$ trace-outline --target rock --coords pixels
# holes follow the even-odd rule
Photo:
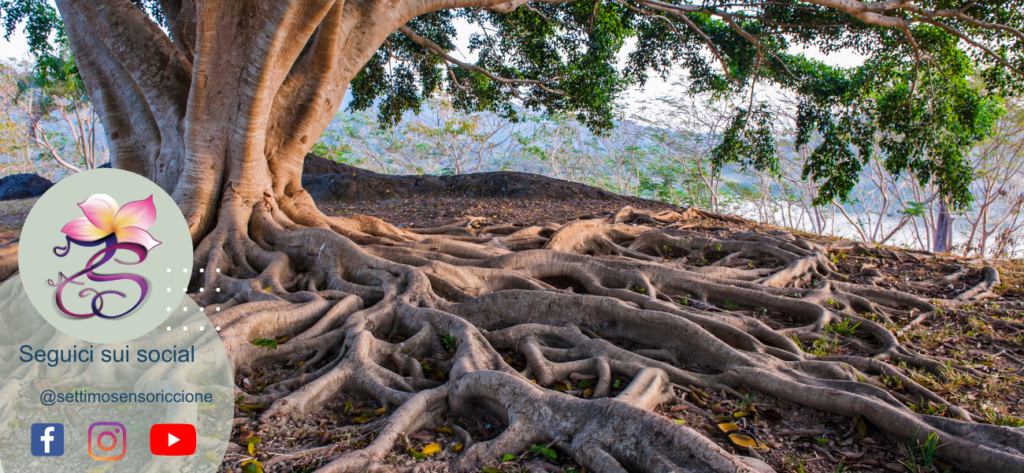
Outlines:
[[[377,173],[334,161],[309,152],[304,159],[302,174],[347,174],[351,175],[355,174],[378,175]]]
[[[23,173],[6,176],[0,180],[0,200],[4,201],[31,198],[40,196],[54,185],[51,181],[36,174]]]

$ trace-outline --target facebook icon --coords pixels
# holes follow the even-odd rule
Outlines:
[[[31,452],[33,456],[62,456],[64,452],[64,426],[58,423],[54,424],[53,423],[45,424],[32,424],[31,429]]]

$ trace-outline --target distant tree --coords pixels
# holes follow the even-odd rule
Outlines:
[[[32,71],[19,80],[16,100],[29,103],[29,114],[26,118],[28,138],[59,165],[72,172],[95,168],[106,161],[106,150],[103,137],[99,134],[100,122],[98,114],[92,106],[74,61],[69,50],[65,49],[57,55],[45,55],[40,58]],[[47,124],[55,124],[53,129],[46,129]]]

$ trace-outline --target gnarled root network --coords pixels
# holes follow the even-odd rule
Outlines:
[[[447,416],[487,415],[501,420],[506,429],[491,440],[475,442],[459,428],[466,449],[445,461],[454,471],[475,471],[505,454],[525,451],[532,445],[548,445],[572,456],[590,471],[756,471],[697,432],[653,411],[658,405],[682,403],[696,389],[737,394],[742,388],[847,417],[859,415],[895,440],[910,443],[936,434],[942,459],[970,471],[1024,471],[1024,434],[972,421],[972,415],[907,377],[907,367],[940,372],[946,365],[903,345],[889,328],[898,315],[936,313],[940,308],[990,296],[999,274],[987,267],[982,284],[955,299],[937,301],[876,285],[871,273],[859,284],[838,272],[830,257],[835,253],[875,251],[862,245],[832,248],[782,232],[740,232],[694,225],[694,219],[721,217],[710,213],[649,213],[629,208],[608,216],[532,227],[480,226],[482,219],[466,218],[435,229],[405,230],[371,218],[327,217],[269,197],[253,206],[226,200],[217,228],[199,244],[190,291],[218,327],[239,379],[272,365],[289,367],[290,373],[255,387],[247,382],[236,387],[244,405],[267,406],[257,417],[266,424],[304,418],[343,393],[372,398],[390,413],[366,447],[344,452],[320,472],[386,471],[382,461],[414,431],[445,425]],[[594,379],[592,391],[579,398],[551,388],[573,375]],[[840,340],[853,354],[835,355],[805,351],[814,341]],[[946,408],[946,418],[917,414],[907,406],[922,399]],[[827,330],[839,324],[853,329],[856,336]],[[514,369],[509,356],[525,358],[525,368]],[[948,282],[914,282],[916,290]],[[900,380],[899,393],[881,380]]]

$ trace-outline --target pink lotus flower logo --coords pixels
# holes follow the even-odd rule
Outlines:
[[[53,252],[59,257],[65,257],[71,250],[72,244],[83,247],[104,247],[92,256],[84,269],[69,277],[59,272],[58,281],[48,280],[50,287],[56,287],[56,302],[61,311],[72,317],[85,318],[95,316],[111,319],[122,317],[136,309],[148,294],[148,282],[140,276],[132,274],[100,274],[93,271],[112,260],[117,250],[126,250],[135,254],[139,259],[134,262],[114,261],[123,265],[136,265],[142,263],[153,248],[161,244],[146,230],[155,223],[156,213],[152,194],[148,199],[131,202],[121,207],[109,196],[97,193],[78,205],[83,210],[85,217],[76,218],[64,226],[60,232],[66,234],[67,246],[55,247]],[[126,297],[124,293],[112,290],[102,291],[87,287],[78,292],[81,298],[92,296],[91,313],[75,313],[65,307],[63,293],[68,284],[85,285],[76,280],[83,275],[90,281],[103,282],[131,280],[141,288],[141,298],[128,310],[115,316],[102,313],[104,296],[111,295]]]

